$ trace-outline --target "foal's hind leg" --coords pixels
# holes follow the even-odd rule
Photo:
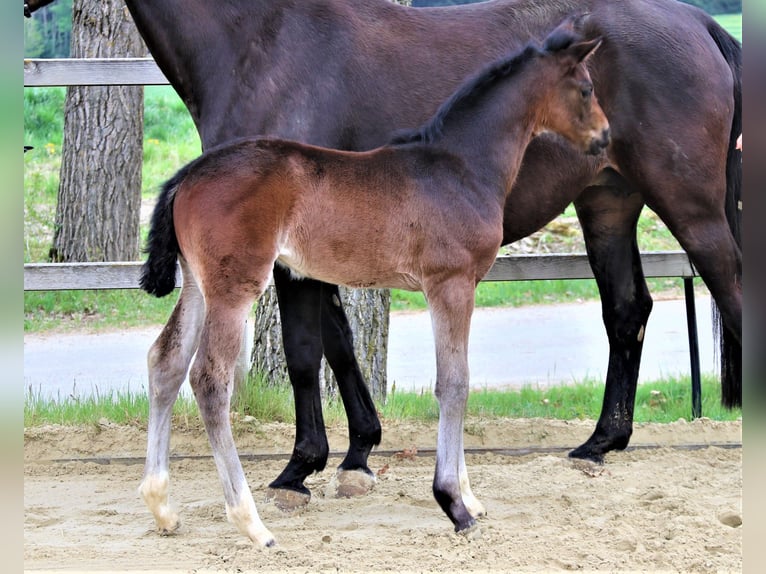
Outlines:
[[[179,523],[177,514],[170,508],[168,495],[169,483],[169,468],[168,464],[172,409],[192,357],[198,346],[201,324],[204,313],[204,302],[197,286],[182,259],[181,264],[184,277],[183,288],[170,318],[148,353],[149,383],[149,414],[147,451],[144,475],[139,491],[155,519],[158,531],[163,534],[171,533],[177,529]]]
[[[229,415],[236,359],[242,342],[243,329],[252,301],[251,297],[238,297],[229,293],[227,297],[206,296],[207,307],[197,355],[190,371],[190,382],[201,413],[212,449],[217,470],[223,486],[227,517],[250,540],[262,546],[274,545],[274,538],[260,519],[237,452],[232,433]]]
[[[602,305],[602,316],[609,340],[609,358],[602,409],[595,431],[585,443],[570,452],[568,456],[601,462],[605,453],[615,449],[625,449],[632,434],[635,397],[646,323],[652,307],[652,300],[645,282],[636,241],[636,225],[643,203],[640,195],[621,188],[601,186],[588,188],[574,203],[582,226],[589,259],[600,293]]]

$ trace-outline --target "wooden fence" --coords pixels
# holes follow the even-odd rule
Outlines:
[[[82,85],[165,85],[169,83],[152,58],[131,58],[127,59],[57,59],[24,61],[24,87],[40,87]],[[108,262],[104,263],[41,263],[24,265],[24,291],[82,290],[89,289],[137,289],[141,262]],[[700,365],[693,283],[696,272],[683,250],[662,252],[647,252],[641,254],[643,269],[646,277],[670,277],[683,279],[685,293],[692,387],[692,417],[701,417]],[[593,279],[593,274],[585,254],[547,254],[543,255],[525,255],[499,256],[483,281],[504,281],[570,279]],[[181,285],[180,270],[176,278],[177,286]]]

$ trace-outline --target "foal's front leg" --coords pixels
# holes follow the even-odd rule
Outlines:
[[[170,318],[157,339],[150,348],[148,355],[149,393],[149,416],[147,438],[147,452],[143,479],[139,487],[139,492],[155,519],[158,531],[162,534],[173,533],[179,526],[178,516],[169,503],[169,451],[172,409],[194,353],[197,349],[204,310],[204,301],[185,263],[181,260],[184,282],[182,291]]]
[[[439,403],[439,419],[437,441],[436,467],[433,485],[434,496],[441,507],[453,523],[457,532],[465,531],[474,526],[476,516],[484,513],[484,508],[471,491],[464,458],[463,439],[463,423],[469,388],[469,373],[467,353],[470,323],[474,302],[474,283],[466,279],[449,281],[432,287],[426,291],[431,314],[436,350],[437,376],[435,393]]]
[[[264,525],[260,519],[235,446],[230,423],[229,414],[236,358],[239,352],[244,325],[252,300],[234,304],[231,299],[221,300],[208,297],[205,321],[196,358],[190,372],[190,382],[201,413],[212,449],[215,463],[223,486],[227,517],[250,540],[264,547],[272,546],[275,542],[274,537]]]

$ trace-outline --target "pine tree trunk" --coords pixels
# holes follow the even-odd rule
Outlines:
[[[387,339],[388,335],[390,294],[388,290],[354,290],[341,287],[341,299],[354,336],[355,355],[373,397],[381,400],[385,398],[387,387]],[[272,286],[258,302],[254,319],[254,339],[251,360],[251,375],[264,374],[268,381],[276,383],[289,381],[285,363],[276,293]],[[337,384],[330,368],[323,358],[320,370],[320,384],[325,395],[336,395]],[[411,0],[391,0],[399,4],[411,5]]]
[[[143,124],[143,86],[82,87],[73,85],[67,91],[60,177],[53,244],[49,254],[52,261],[110,261],[137,260],[139,253],[139,219],[140,215]],[[71,58],[143,57],[148,52],[122,0],[74,0],[71,42]]]

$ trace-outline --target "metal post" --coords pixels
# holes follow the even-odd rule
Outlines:
[[[686,305],[687,323],[690,353],[690,358],[692,393],[692,419],[702,417],[700,362],[695,303],[693,277],[683,277]]]

